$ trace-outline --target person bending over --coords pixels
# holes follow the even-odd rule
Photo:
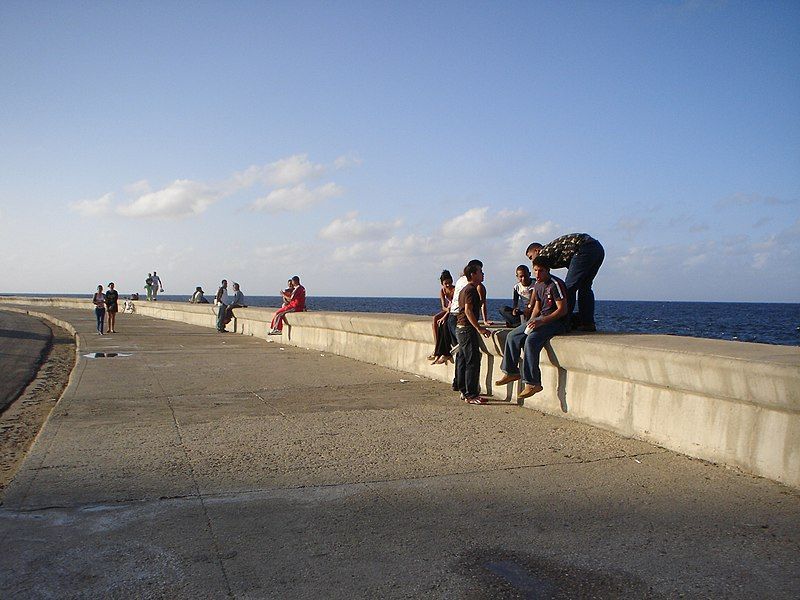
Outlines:
[[[305,288],[301,285],[299,276],[293,276],[292,280],[294,287],[289,301],[286,305],[275,312],[271,324],[271,329],[268,335],[277,335],[282,333],[284,315],[289,312],[301,312],[305,310],[306,294]]]
[[[533,261],[533,268],[536,281],[533,295],[529,321],[510,332],[506,339],[501,369],[506,375],[494,384],[503,385],[520,380],[519,360],[523,345],[525,356],[522,377],[525,387],[518,395],[518,404],[542,390],[539,357],[542,348],[552,337],[566,331],[566,319],[568,315],[567,292],[564,281],[550,274],[550,260],[539,255]]]
[[[552,268],[568,267],[568,271],[564,281],[568,294],[568,315],[571,316],[577,302],[578,309],[576,327],[580,331],[596,331],[594,314],[595,310],[595,297],[592,288],[593,281],[605,257],[605,251],[600,242],[585,233],[575,233],[562,236],[545,245],[535,242],[529,245],[525,253],[532,261],[537,256],[547,257],[551,262]]]
[[[499,311],[506,323],[506,327],[515,327],[521,325],[521,316],[525,311],[530,303],[534,282],[531,278],[531,274],[529,268],[525,265],[519,265],[516,269],[517,282],[513,289],[513,293],[512,306],[503,306]]]

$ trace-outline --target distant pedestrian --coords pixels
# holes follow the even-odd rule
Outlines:
[[[164,291],[163,288],[162,282],[160,278],[157,274],[155,269],[152,274],[152,300],[155,301],[157,300],[157,294]]]
[[[301,285],[299,276],[293,276],[292,280],[294,287],[288,303],[274,313],[271,323],[271,328],[268,335],[277,335],[282,333],[284,315],[289,312],[301,312],[305,310],[306,296],[306,291],[303,285]]]
[[[148,275],[145,281],[146,299],[147,301],[151,301],[153,297],[153,284],[152,273],[148,273]]]
[[[234,292],[226,308],[226,312],[224,320],[224,325],[231,321],[234,316],[232,309],[244,307],[244,297],[243,293],[240,289],[240,285],[235,282],[232,284]]]
[[[108,326],[107,333],[116,333],[115,326],[115,322],[118,311],[118,293],[115,289],[115,284],[111,281],[108,285],[108,289],[105,295],[105,302],[108,319]]]
[[[105,317],[106,308],[105,304],[106,300],[106,296],[103,292],[103,286],[98,284],[97,290],[93,296],[92,301],[95,307],[95,313],[97,322],[96,326],[99,336],[104,334],[103,330]]]
[[[195,291],[190,299],[190,303],[206,304],[210,302],[205,298],[204,293],[201,286],[197,286]]]
[[[528,258],[533,261],[538,255],[549,259],[552,269],[568,267],[567,275],[564,280],[568,296],[568,314],[567,327],[571,325],[572,314],[577,301],[577,321],[574,328],[580,331],[596,331],[595,314],[595,297],[592,288],[593,281],[605,257],[605,251],[600,242],[585,233],[575,233],[562,236],[545,245],[535,242],[529,245],[526,251]]]
[[[227,290],[227,280],[223,279],[219,288],[215,296],[215,304],[217,307],[217,317],[216,328],[218,332],[226,332],[224,320],[225,318],[227,306],[229,302],[229,298]]]

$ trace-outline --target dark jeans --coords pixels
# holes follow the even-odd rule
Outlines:
[[[218,331],[223,331],[225,328],[225,317],[226,313],[227,305],[223,304],[219,304],[217,308],[218,309],[216,327]]]
[[[513,313],[513,307],[507,306],[503,306],[499,311],[502,317],[505,321],[507,326],[511,327],[515,327],[521,324],[521,317],[519,314],[515,315]]]
[[[101,333],[103,332],[104,323],[105,317],[105,309],[97,307],[96,306],[95,311],[97,322],[97,331]]]
[[[601,244],[596,239],[582,243],[572,258],[569,265],[565,283],[567,288],[569,313],[571,314],[575,306],[577,297],[579,325],[594,325],[595,298],[592,288],[593,281],[604,259],[605,253]]]
[[[457,328],[457,339],[460,347],[455,361],[456,384],[459,391],[468,397],[478,396],[480,392],[479,380],[481,355],[478,332],[471,326]]]
[[[532,385],[541,385],[541,372],[539,366],[540,353],[545,344],[554,336],[565,332],[567,329],[563,318],[561,320],[538,327],[529,334],[525,340],[524,349],[524,358],[522,379],[524,383]]]

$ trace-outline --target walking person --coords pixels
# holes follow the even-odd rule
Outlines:
[[[152,292],[153,284],[152,273],[148,273],[148,275],[145,281],[146,299],[147,301],[151,301],[153,297],[153,290]]]
[[[92,301],[95,307],[95,313],[97,321],[97,331],[99,335],[103,335],[104,324],[106,308],[106,296],[103,292],[103,286],[98,284],[97,290],[93,296]]]
[[[162,282],[160,278],[157,274],[155,269],[152,274],[152,300],[156,302],[158,292],[164,292]]]
[[[549,259],[551,268],[568,268],[567,274],[564,280],[568,295],[568,318],[567,327],[571,325],[572,314],[577,301],[578,314],[574,329],[591,332],[596,331],[595,314],[595,297],[592,288],[593,281],[605,257],[605,251],[600,242],[585,233],[574,233],[559,237],[544,246],[537,242],[530,244],[526,251],[528,258],[533,261],[538,255]]]
[[[226,332],[224,321],[229,300],[227,289],[227,280],[223,279],[215,297],[215,304],[217,307],[217,315],[216,328],[219,333]]]
[[[482,268],[476,264],[471,264],[464,268],[464,275],[469,283],[460,291],[459,302],[461,309],[457,316],[456,334],[459,346],[455,364],[455,382],[462,399],[471,404],[485,404],[487,400],[481,399],[479,381],[481,356],[479,336],[491,337],[490,331],[479,325],[479,318],[482,302],[478,289],[484,279],[484,274]]]
[[[111,281],[108,285],[108,289],[105,295],[105,302],[108,319],[108,324],[107,333],[116,333],[115,326],[116,316],[118,312],[118,293],[115,289],[115,284]]]

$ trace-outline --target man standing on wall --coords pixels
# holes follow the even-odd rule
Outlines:
[[[530,244],[526,251],[528,258],[533,261],[538,255],[549,259],[551,268],[569,268],[565,280],[568,296],[568,315],[572,315],[577,299],[578,313],[576,329],[580,331],[597,331],[594,317],[595,299],[592,284],[604,259],[605,253],[601,243],[585,233],[574,233],[562,236],[544,246],[537,242]]]

